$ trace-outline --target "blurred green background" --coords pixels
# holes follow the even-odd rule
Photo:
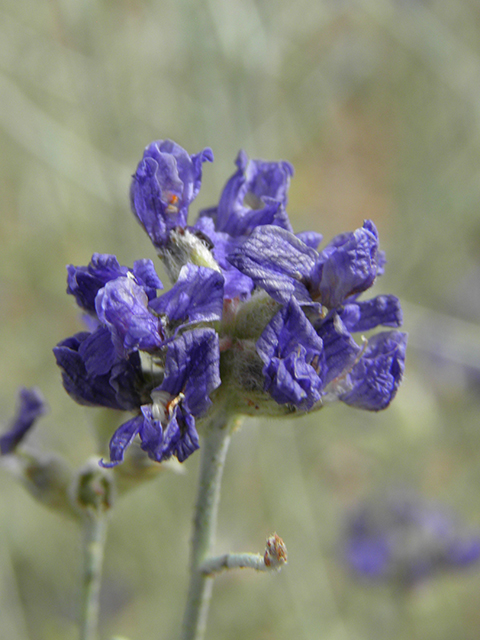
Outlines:
[[[410,342],[405,382],[389,410],[375,415],[335,405],[299,421],[247,421],[234,438],[226,469],[217,542],[218,551],[261,551],[266,536],[276,530],[287,543],[290,564],[277,576],[235,571],[216,580],[207,637],[211,640],[358,640],[414,638],[425,640],[477,640],[480,634],[480,569],[438,577],[401,600],[384,586],[368,588],[355,582],[341,561],[339,546],[345,511],[364,497],[388,487],[406,486],[454,507],[469,524],[480,528],[480,50],[480,4],[475,0],[203,0],[0,0],[0,314],[0,411],[4,428],[13,413],[17,386],[39,384],[52,410],[29,437],[29,446],[59,452],[77,467],[93,452],[96,411],[77,406],[64,393],[50,348],[82,327],[72,298],[65,296],[65,264],[87,264],[93,252],[115,253],[123,265],[156,253],[129,210],[128,183],[145,146],[154,139],[172,138],[192,153],[211,145],[216,162],[205,167],[202,191],[191,212],[215,203],[240,147],[252,157],[293,162],[295,170],[288,209],[295,230],[315,229],[326,237],[360,226],[366,216],[376,221],[388,260],[386,273],[375,286],[375,293],[394,293],[402,299]],[[124,635],[131,640],[162,640],[176,637],[185,599],[189,538],[198,456],[191,457],[182,475],[166,473],[121,499],[111,517],[102,594],[101,638]],[[76,526],[37,504],[4,470],[0,468],[0,638],[7,640],[75,640],[81,536]]]

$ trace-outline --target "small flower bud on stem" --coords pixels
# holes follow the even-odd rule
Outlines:
[[[287,563],[287,552],[286,547],[282,539],[276,533],[267,538],[265,551],[264,555],[249,553],[229,553],[207,559],[201,566],[200,569],[205,575],[213,575],[227,569],[244,568],[250,568],[259,571],[273,571],[281,569],[282,566]]]

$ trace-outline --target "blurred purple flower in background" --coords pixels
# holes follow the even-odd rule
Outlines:
[[[345,531],[344,557],[348,566],[359,579],[374,582],[387,580],[408,588],[439,573],[468,567],[480,561],[480,530],[473,530],[463,523],[454,513],[444,506],[413,494],[395,493],[361,504],[349,517]]]

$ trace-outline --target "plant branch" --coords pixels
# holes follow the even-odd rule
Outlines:
[[[243,568],[249,568],[258,571],[275,571],[280,569],[287,561],[287,551],[285,545],[282,540],[277,534],[274,534],[267,539],[266,548],[264,555],[249,553],[229,553],[206,559],[200,567],[200,571],[207,575],[212,575],[228,569]]]
[[[222,475],[232,429],[234,422],[226,418],[221,419],[217,417],[206,429],[202,444],[199,481],[193,531],[190,582],[182,630],[182,640],[201,640],[204,636],[209,605],[213,583],[213,577],[204,573],[200,568],[211,552],[214,544]]]
[[[84,550],[83,585],[80,628],[80,640],[95,640],[97,636],[100,588],[106,533],[106,515],[102,513],[85,513],[83,520],[84,532]]]

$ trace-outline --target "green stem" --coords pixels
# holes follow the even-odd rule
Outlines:
[[[207,429],[202,443],[199,481],[193,531],[190,582],[182,630],[182,640],[200,640],[204,637],[209,605],[213,584],[213,577],[207,575],[201,571],[201,565],[211,553],[214,544],[222,475],[227,452],[230,440],[231,429],[227,418],[212,424]]]
[[[275,533],[267,538],[265,551],[264,555],[249,553],[250,552],[238,553],[227,553],[219,556],[207,558],[200,567],[200,571],[208,575],[212,575],[228,569],[245,568],[249,568],[258,571],[277,571],[287,563],[287,550],[285,544],[281,538]]]
[[[100,586],[106,534],[106,516],[101,513],[85,513],[83,520],[84,545],[83,556],[84,560],[83,571],[83,587],[81,609],[80,632],[80,640],[95,640],[97,636]]]

